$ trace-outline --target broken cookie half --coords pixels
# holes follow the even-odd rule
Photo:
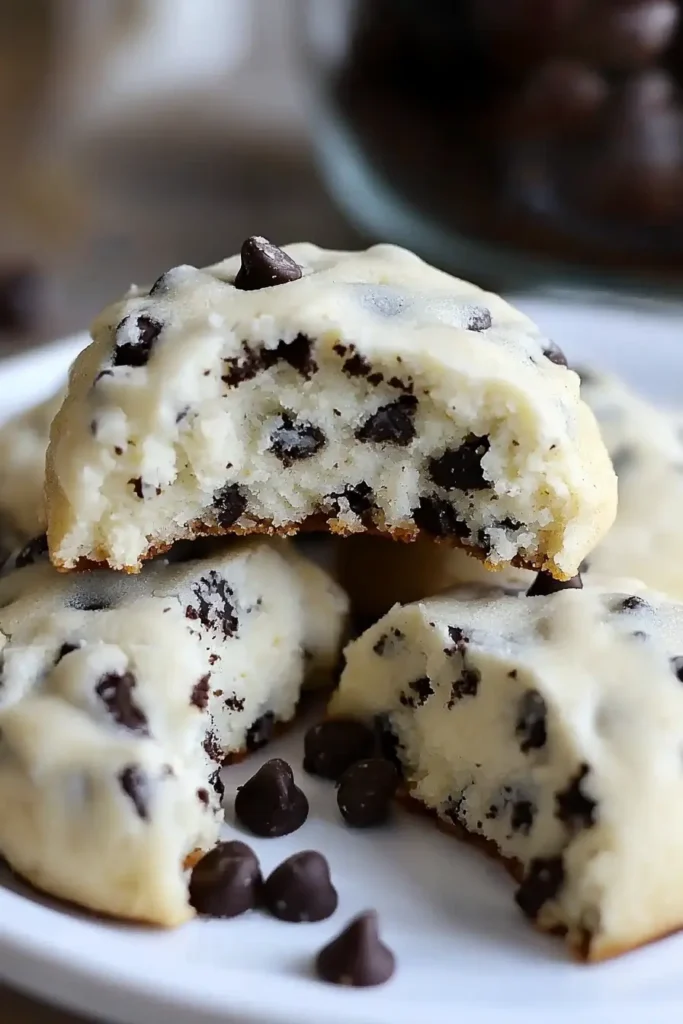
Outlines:
[[[293,717],[303,683],[330,674],[343,639],[347,600],[324,572],[288,551],[282,541],[240,541],[201,557],[194,545],[192,561],[157,559],[136,577],[102,571],[61,576],[48,564],[45,543],[29,545],[0,580],[0,629],[2,668],[0,695],[0,852],[16,872],[40,889],[96,912],[172,927],[192,915],[187,892],[188,871],[196,859],[216,842],[222,817],[220,768],[228,761],[266,744],[279,724]]]
[[[506,861],[520,884],[516,896],[520,909],[543,930],[564,933],[579,957],[601,961],[683,928],[683,831],[674,810],[683,800],[683,605],[630,581],[590,578],[584,588],[557,589],[557,582],[542,576],[526,592],[480,585],[412,605],[397,607],[346,649],[346,666],[330,714],[376,723],[402,769],[408,793],[461,835],[481,841]]]
[[[181,265],[165,274],[149,289],[135,289],[101,315],[93,327],[93,344],[75,362],[66,400],[52,428],[47,484],[50,555],[60,570],[100,564],[131,572],[178,539],[223,532],[292,534],[309,528],[345,534],[370,532],[410,541],[423,534],[462,547],[496,567],[514,563],[568,578],[609,527],[615,515],[616,481],[592,414],[579,397],[579,382],[560,352],[529,320],[498,297],[434,269],[404,249],[383,245],[359,253],[326,251],[305,243],[278,249],[260,238],[251,238],[238,256],[203,270]]]

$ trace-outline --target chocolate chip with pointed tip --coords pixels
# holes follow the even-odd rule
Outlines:
[[[371,757],[375,749],[375,736],[372,730],[361,722],[350,719],[331,719],[312,726],[305,734],[303,768],[310,774],[336,781],[354,762]]]
[[[337,784],[337,802],[341,815],[349,826],[357,828],[371,827],[383,823],[389,817],[393,799],[399,783],[399,775],[392,761],[381,758],[369,758],[355,763],[342,774]]]
[[[241,246],[241,266],[233,283],[236,288],[242,290],[257,290],[297,280],[302,277],[302,268],[284,251],[261,236],[250,236]]]
[[[288,858],[277,867],[266,880],[263,889],[263,903],[270,913],[278,919],[297,923],[322,921],[332,916],[338,906],[338,894],[331,881],[329,865],[325,857],[315,851],[303,851]]]
[[[291,767],[282,759],[276,758],[268,761],[242,786],[238,788],[234,806],[237,820],[254,834],[264,837],[278,837],[292,833],[303,825],[308,815],[309,806],[306,796],[295,784]]]
[[[552,340],[545,341],[545,346],[543,350],[543,355],[550,361],[559,366],[568,367],[568,362],[566,357],[560,346]]]
[[[262,883],[262,875],[257,857],[248,845],[239,841],[220,842],[193,867],[189,884],[189,902],[201,915],[218,918],[231,918],[242,914],[256,906]]]
[[[368,987],[383,984],[394,975],[396,963],[394,954],[382,941],[379,935],[377,912],[367,911],[352,920],[341,933],[319,952],[315,960],[316,973],[323,980],[333,984],[355,987]]]
[[[563,590],[572,589],[583,589],[583,583],[580,573],[567,580],[558,580],[549,573],[541,570],[525,595],[530,597],[541,596],[547,596]]]

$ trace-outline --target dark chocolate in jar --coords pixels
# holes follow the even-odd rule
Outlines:
[[[585,268],[653,271],[680,278],[683,253],[683,27],[679,0],[422,0],[366,0],[353,6],[345,59],[330,74],[328,96],[376,179],[387,194],[439,229]]]

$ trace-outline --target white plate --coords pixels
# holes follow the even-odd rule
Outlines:
[[[340,908],[331,920],[313,925],[290,925],[256,914],[226,922],[196,921],[172,933],[112,924],[41,899],[5,874],[0,885],[0,979],[86,1014],[126,1024],[404,1024],[466,1021],[470,1024],[526,1024],[580,1021],[585,1024],[673,1021],[683,1010],[683,936],[673,937],[611,963],[587,968],[570,962],[560,941],[541,936],[526,924],[514,906],[510,881],[500,867],[441,833],[426,820],[399,813],[390,827],[364,833],[344,829],[338,818],[332,785],[298,774],[312,804],[308,823],[291,837],[252,841],[266,873],[292,852],[310,847],[327,854],[340,895]],[[675,404],[683,373],[683,332],[677,315],[529,303],[521,303],[566,350],[570,358],[616,369],[651,395]],[[352,915],[369,906],[378,909],[384,936],[398,956],[398,970],[392,982],[375,990],[343,990],[317,982],[310,971],[314,954]],[[44,396],[56,383],[84,339],[80,338],[0,366],[1,417]],[[298,769],[301,761],[301,729],[269,748],[265,756],[226,771],[228,809],[236,787],[268,756],[283,755]],[[239,835],[228,811],[226,833]]]

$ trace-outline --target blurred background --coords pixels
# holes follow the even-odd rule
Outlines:
[[[327,246],[352,247],[380,239],[406,244],[445,268],[502,291],[557,288],[608,289],[613,296],[679,290],[683,267],[683,27],[677,0],[0,0],[0,224],[0,356],[79,328],[132,281],[145,282],[176,263],[207,264],[235,251],[246,235],[261,233],[280,243],[305,238]]]

